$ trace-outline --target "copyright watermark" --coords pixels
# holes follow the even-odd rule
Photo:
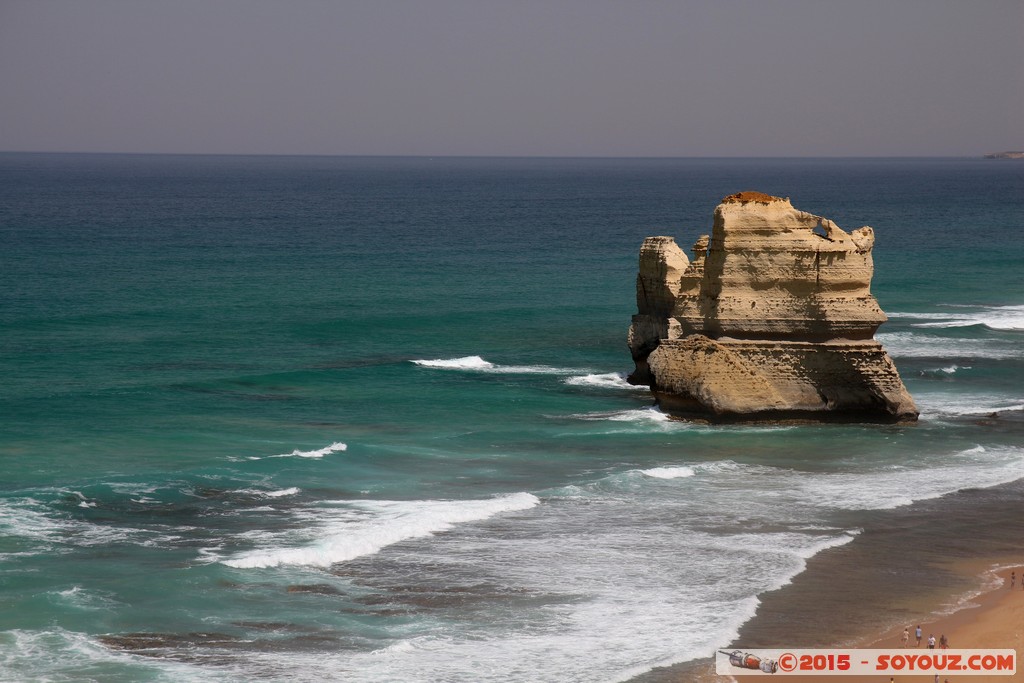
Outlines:
[[[831,675],[892,675],[901,674],[934,675],[954,674],[958,676],[973,675],[1013,675],[1016,671],[1016,651],[1012,649],[952,649],[917,651],[902,649],[795,649],[739,649],[719,651],[716,655],[716,672],[721,675],[750,675],[769,676],[775,674],[820,676]]]

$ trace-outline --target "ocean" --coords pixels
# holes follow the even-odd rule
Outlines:
[[[768,593],[792,582],[813,558],[857,545],[866,531],[924,505],[964,520],[991,495],[1007,506],[1006,484],[1024,476],[1024,162],[975,159],[555,159],[81,155],[0,153],[0,681],[624,681],[660,666],[706,658],[735,639]],[[646,235],[673,234],[684,249],[709,228],[718,200],[742,189],[778,195],[849,230],[868,224],[876,230],[874,293],[890,319],[878,333],[922,411],[919,424],[708,425],[670,420],[653,406],[649,391],[626,384],[638,249]]]

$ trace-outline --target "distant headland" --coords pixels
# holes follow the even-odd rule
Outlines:
[[[1005,151],[1001,152],[984,154],[984,158],[989,159],[1024,159],[1024,151]]]

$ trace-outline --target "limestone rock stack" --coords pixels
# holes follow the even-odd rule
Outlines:
[[[629,380],[650,385],[663,409],[678,414],[708,414],[722,418],[839,417],[913,421],[919,414],[891,359],[872,336],[886,317],[871,294],[873,230],[866,226],[848,233],[828,219],[795,209],[788,200],[756,192],[744,192],[724,198],[715,211],[712,234],[701,236],[693,246],[691,261],[670,236],[648,237],[641,246],[637,293],[638,312],[629,331],[629,345],[637,368]]]

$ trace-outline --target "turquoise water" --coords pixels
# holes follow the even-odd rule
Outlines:
[[[1020,421],[1024,395],[1024,164],[973,159],[675,160],[208,157],[0,154],[0,321],[4,329],[0,368],[0,680],[615,681],[659,665],[702,657],[730,641],[759,604],[757,595],[788,582],[816,552],[856,539],[858,516],[1024,477]],[[637,249],[647,234],[673,234],[685,246],[707,230],[719,198],[746,188],[791,197],[796,207],[832,218],[847,230],[867,224],[876,229],[874,292],[891,319],[879,332],[922,410],[921,424],[909,427],[867,425],[710,427],[669,421],[621,377],[631,369],[624,337],[633,311]]]

